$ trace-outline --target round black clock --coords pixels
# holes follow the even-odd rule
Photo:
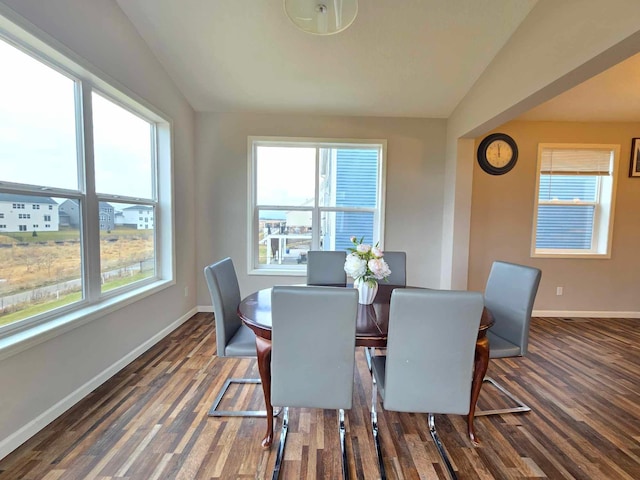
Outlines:
[[[518,156],[518,149],[516,143],[509,135],[501,133],[494,133],[483,139],[479,145],[477,152],[477,159],[480,166],[485,172],[494,175],[501,175],[507,173],[515,166]]]

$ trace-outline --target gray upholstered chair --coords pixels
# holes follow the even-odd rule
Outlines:
[[[383,282],[384,282],[390,285],[401,286],[406,286],[406,252],[398,251],[385,251],[383,257],[385,261],[389,266],[391,273]],[[371,347],[365,349],[365,356],[369,370],[371,370],[371,359],[375,354],[375,348]]]
[[[541,277],[541,272],[538,268],[499,261],[495,261],[492,266],[485,289],[485,305],[493,316],[495,322],[488,332],[491,359],[523,356],[527,353],[531,314]],[[492,384],[518,405],[516,407],[481,411],[476,411],[475,416],[495,414],[527,412],[530,408],[491,377],[485,377],[484,381]]]
[[[239,287],[233,262],[230,258],[226,258],[204,268],[204,273],[210,293],[213,307],[216,326],[217,357],[257,357],[254,332],[243,324],[237,313],[237,309],[241,300]],[[218,394],[208,414],[215,417],[226,416],[244,416],[261,417],[266,416],[266,411],[251,411],[233,410],[222,411],[217,409],[226,391],[231,383],[246,384],[261,384],[260,379],[237,378],[226,379],[224,386]]]
[[[348,463],[346,459],[345,440],[344,409],[351,409],[355,358],[355,340],[357,309],[357,290],[343,288],[299,286],[275,286],[272,292],[272,325],[271,398],[272,404],[283,407],[284,418],[273,476],[274,480],[278,478],[285,446],[288,424],[288,407],[339,409],[338,422],[342,455],[342,470],[344,478],[348,478]]]
[[[321,251],[309,251],[307,255],[307,285],[346,285],[346,274],[344,270],[344,266],[346,258],[346,252],[342,251]]]
[[[383,257],[385,261],[389,266],[391,273],[386,279],[386,281],[389,285],[406,286],[406,252],[400,251],[385,251]]]
[[[372,363],[373,383],[371,417],[373,434],[382,478],[386,478],[378,434],[376,406],[378,389],[383,402],[384,409],[394,411],[427,413],[431,436],[452,478],[457,477],[435,428],[434,413],[467,415],[469,410],[476,340],[483,309],[483,298],[480,292],[415,289],[396,289],[392,294],[390,307],[387,356],[373,356]]]

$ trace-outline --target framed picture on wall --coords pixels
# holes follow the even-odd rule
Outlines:
[[[633,138],[632,141],[631,152],[631,156],[629,176],[632,177],[640,177],[640,164],[639,160],[640,154],[640,138]]]

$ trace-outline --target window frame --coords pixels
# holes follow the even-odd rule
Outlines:
[[[82,262],[83,300],[0,327],[0,360],[26,348],[123,307],[175,284],[175,239],[174,225],[172,121],[170,117],[138,96],[115,80],[110,78],[56,40],[25,21],[0,4],[0,39],[75,82],[77,147],[77,170],[80,177],[77,190],[16,183],[0,180],[0,191],[6,193],[75,199],[82,205],[81,250]],[[93,178],[93,153],[91,109],[91,94],[92,90],[155,125],[154,160],[154,200],[100,194],[96,192]],[[101,293],[100,282],[99,215],[89,215],[89,211],[99,212],[99,202],[115,200],[121,202],[154,204],[157,209],[155,221],[155,276],[112,290]]]
[[[532,229],[530,257],[535,258],[585,258],[602,259],[611,257],[617,182],[620,152],[620,144],[547,143],[540,143],[538,146]],[[578,201],[566,200],[546,200],[540,201],[540,189],[543,152],[547,149],[588,150],[597,150],[610,151],[613,157],[612,159],[611,172],[609,176],[599,175],[597,180],[596,201],[582,200]],[[577,205],[588,206],[595,205],[592,230],[591,249],[536,248],[539,205],[557,206],[572,206]],[[605,178],[610,178],[609,182]]]
[[[323,212],[374,212],[374,243],[384,244],[386,185],[386,156],[387,142],[383,139],[348,139],[303,137],[248,136],[248,176],[247,251],[247,275],[302,276],[306,276],[306,264],[296,265],[259,265],[259,251],[258,240],[259,218],[258,213],[260,209],[293,211],[312,211],[312,249],[319,249],[319,240],[320,220]],[[318,198],[319,182],[319,155],[316,149],[315,162],[315,183],[314,206],[257,205],[257,148],[260,146],[316,148],[332,148],[351,147],[378,148],[379,154],[377,194],[377,203],[375,208],[365,207],[349,207],[321,206]]]

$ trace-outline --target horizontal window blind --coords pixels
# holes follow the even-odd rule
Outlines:
[[[538,211],[536,243],[536,248],[543,249],[591,249],[595,206],[591,205],[540,205]]]
[[[594,202],[597,198],[598,176],[592,175],[573,176],[571,175],[553,175],[543,174],[540,177],[539,192],[539,201],[573,201]]]
[[[606,149],[570,149],[546,148],[542,150],[541,159],[541,174],[557,175],[610,175],[613,167],[613,151]]]

